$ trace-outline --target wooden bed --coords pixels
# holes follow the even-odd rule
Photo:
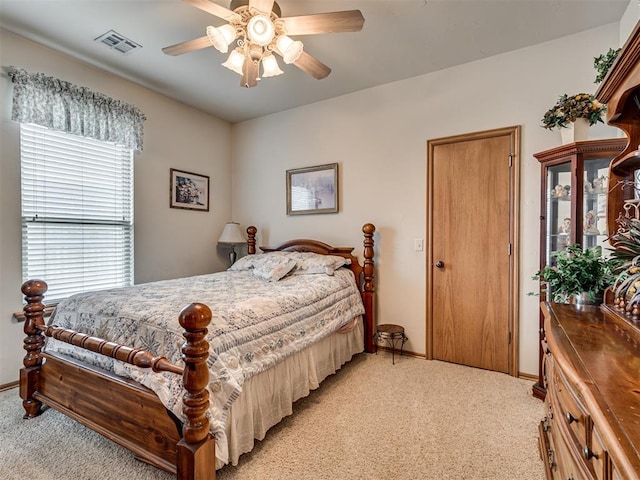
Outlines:
[[[209,431],[209,420],[206,415],[209,403],[207,359],[209,355],[209,345],[205,339],[212,314],[208,306],[201,303],[193,303],[183,308],[178,319],[184,331],[185,342],[182,348],[183,365],[175,365],[147,351],[118,344],[63,328],[45,325],[43,298],[48,286],[42,280],[31,280],[23,283],[22,290],[27,302],[25,306],[24,346],[26,353],[20,373],[20,393],[27,420],[42,413],[44,405],[54,408],[133,452],[136,457],[166,471],[173,472],[179,480],[212,480],[216,477],[214,440]],[[43,351],[46,336],[143,368],[182,375],[184,423],[167,410],[153,391],[133,381],[57,353]],[[310,252],[326,255],[338,255],[349,259],[364,306],[364,343],[366,352],[374,352],[374,268],[373,235],[376,227],[366,223],[362,229],[364,236],[364,261],[361,266],[349,247],[334,247],[315,240],[293,240],[274,247],[260,247],[263,252],[289,251]],[[248,227],[248,254],[256,254],[256,227]]]

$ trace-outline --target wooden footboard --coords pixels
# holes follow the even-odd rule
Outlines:
[[[180,367],[150,353],[72,331],[44,324],[42,299],[47,288],[45,281],[32,280],[25,283],[22,288],[27,304],[24,309],[26,318],[24,347],[27,352],[23,361],[24,367],[20,372],[20,393],[25,411],[25,418],[33,418],[41,413],[43,404],[58,410],[130,450],[141,459],[170,472],[175,472],[179,480],[215,480],[215,442],[209,431],[209,421],[205,414],[209,405],[207,357],[210,349],[205,337],[211,317],[211,310],[204,304],[191,304],[182,310],[179,317],[180,324],[185,329],[182,356],[186,366]],[[185,391],[183,402],[184,424],[168,412],[154,393],[136,383],[60,355],[43,353],[45,335],[144,368],[181,374]]]

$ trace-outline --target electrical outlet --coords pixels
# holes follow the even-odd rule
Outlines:
[[[415,239],[414,243],[414,247],[415,251],[419,251],[420,252],[424,250],[424,239]]]

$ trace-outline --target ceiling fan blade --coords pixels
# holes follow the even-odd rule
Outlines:
[[[249,8],[254,8],[262,12],[270,14],[273,8],[274,0],[249,0]]]
[[[239,20],[242,18],[238,14],[209,0],[185,0],[185,1],[198,8],[217,17],[221,18],[229,22],[233,20]]]
[[[362,30],[365,20],[360,10],[344,11],[282,18],[287,35],[305,35],[331,33],[352,32],[356,32]]]
[[[301,55],[295,63],[294,61],[294,65],[315,78],[319,80],[324,78],[328,76],[331,72],[331,68],[324,64],[316,58],[310,55],[303,51]]]
[[[204,36],[199,38],[183,42],[170,46],[163,48],[162,51],[166,54],[175,56],[212,46],[207,36]]]

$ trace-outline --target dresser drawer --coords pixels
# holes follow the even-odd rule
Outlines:
[[[566,443],[562,437],[562,433],[558,429],[552,430],[550,444],[554,454],[554,460],[556,464],[556,469],[552,478],[560,480],[572,479],[575,480],[593,480],[589,472],[585,470],[584,465],[571,453],[569,444]]]
[[[570,386],[565,377],[559,369],[554,368],[551,376],[557,402],[555,409],[556,422],[565,422],[573,436],[577,447],[582,448],[587,442],[587,437],[591,421],[580,395]]]
[[[595,475],[598,480],[607,480],[611,478],[609,471],[609,461],[607,452],[604,446],[601,435],[597,428],[593,426],[590,437],[591,441],[583,446],[583,456],[586,461],[590,463]]]

